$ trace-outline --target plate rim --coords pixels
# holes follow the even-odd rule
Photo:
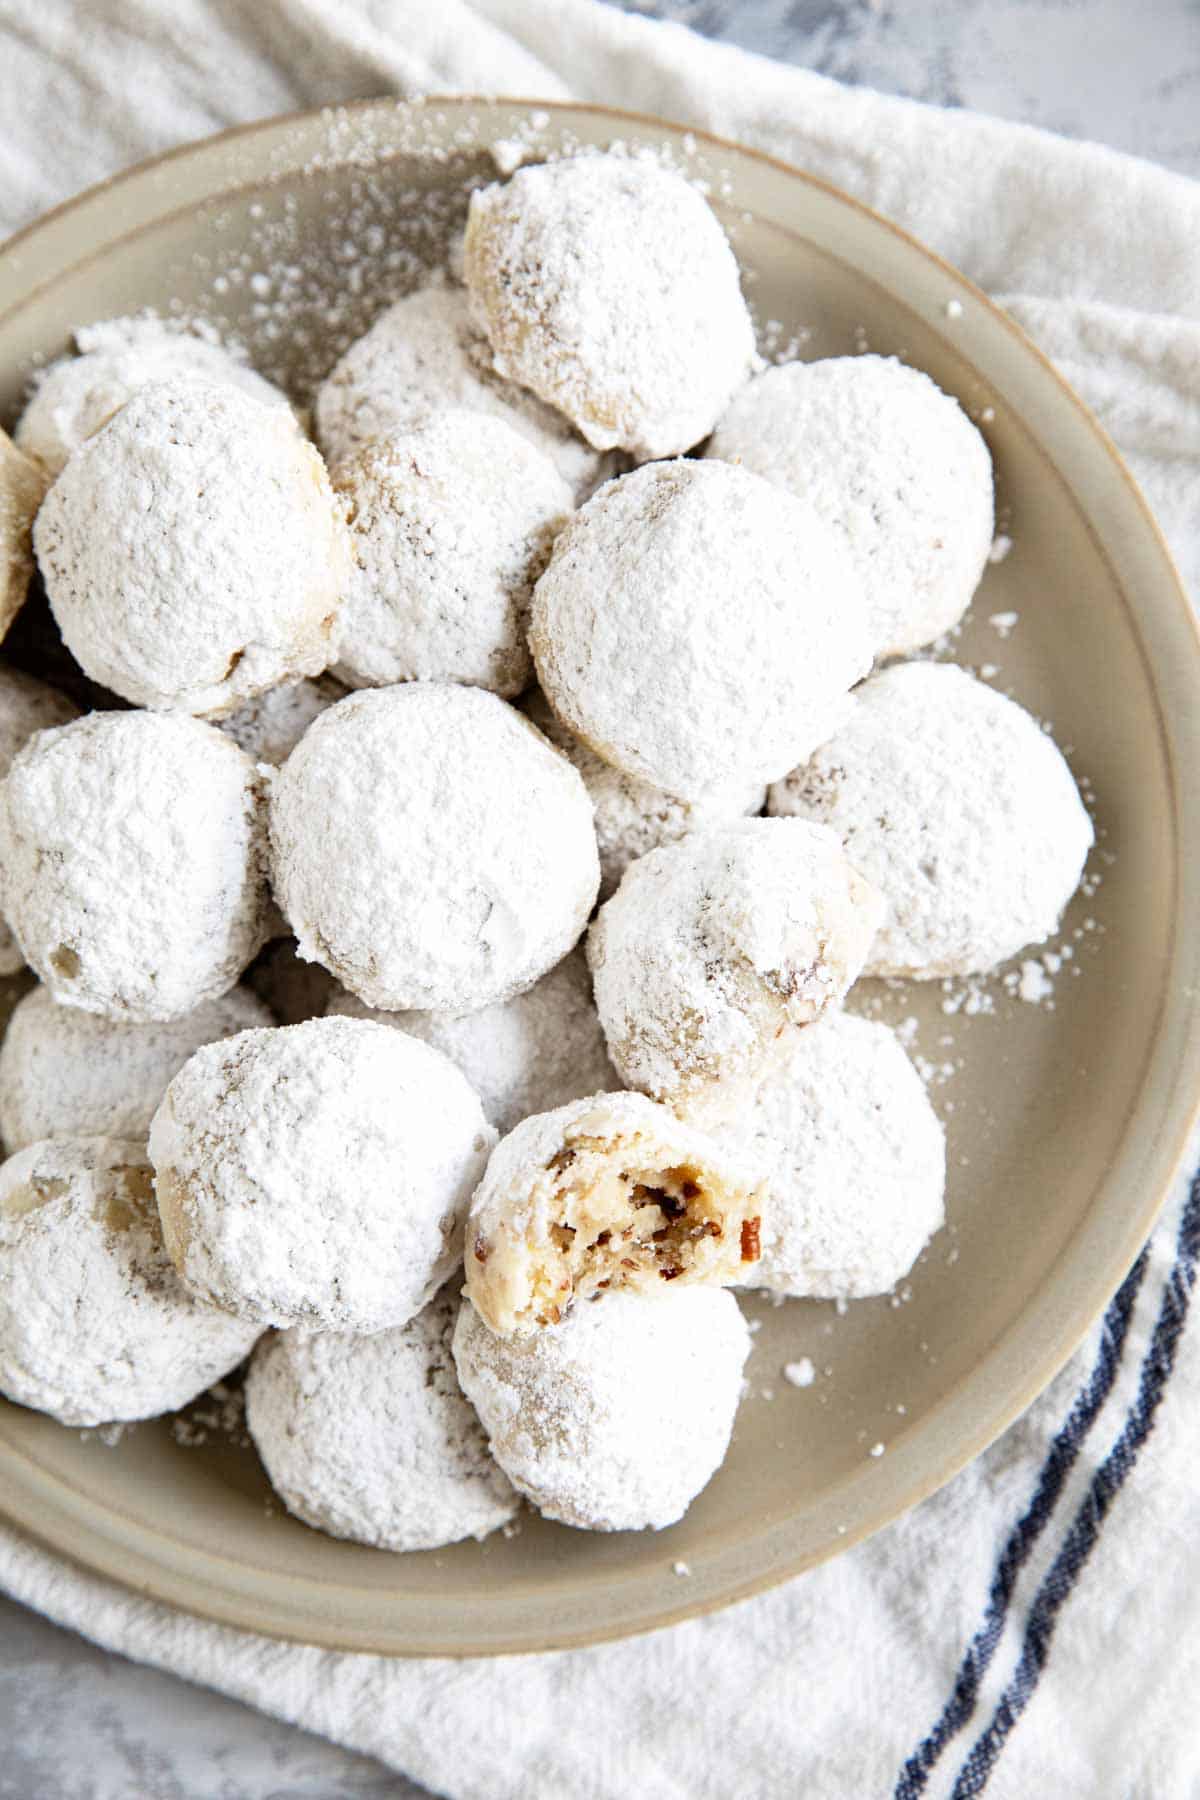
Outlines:
[[[701,1616],[770,1589],[850,1548],[903,1515],[949,1481],[1022,1415],[1074,1353],[1131,1266],[1178,1181],[1200,1118],[1200,1033],[1190,1030],[1164,1108],[1172,1131],[1166,1146],[1153,1145],[1153,1178],[1138,1206],[1125,1215],[1122,1242],[1105,1259],[1103,1279],[1091,1279],[1086,1305],[1075,1299],[1053,1346],[1004,1404],[957,1438],[953,1454],[910,1479],[890,1505],[876,1508],[819,1550],[770,1556],[765,1546],[788,1533],[787,1522],[757,1536],[764,1549],[757,1573],[724,1580],[717,1591],[689,1599],[682,1582],[677,1603],[658,1603],[635,1619],[575,1621],[464,1645],[427,1629],[417,1642],[382,1623],[361,1626],[256,1595],[220,1582],[208,1566],[230,1567],[215,1556],[183,1546],[198,1568],[181,1572],[178,1541],[139,1522],[120,1540],[120,1516],[10,1444],[0,1423],[0,1474],[31,1483],[42,1509],[34,1519],[10,1501],[9,1480],[0,1481],[0,1513],[39,1543],[96,1575],[197,1616],[263,1636],[336,1649],[399,1656],[471,1657],[563,1649],[619,1639]],[[306,108],[246,123],[169,149],[88,187],[23,226],[0,246],[0,293],[31,242],[132,184],[153,182],[166,168],[220,152],[240,140],[375,112],[419,115],[434,108],[460,112],[577,115],[694,139],[707,148],[765,165],[849,208],[914,251],[1007,332],[1069,402],[1141,521],[1143,547],[1159,565],[1153,616],[1184,630],[1190,673],[1176,675],[1171,688],[1200,694],[1200,625],[1154,513],[1117,448],[1085,403],[1018,323],[962,272],[900,225],[835,184],[779,156],[678,121],[616,107],[515,96],[430,94],[411,101],[385,95],[330,107]],[[1164,702],[1162,671],[1151,664],[1149,683],[1160,720],[1177,866],[1163,1002],[1122,1146],[1144,1107],[1149,1072],[1161,1055],[1168,1013],[1181,1003],[1193,1027],[1200,1021],[1200,993],[1181,1002],[1177,970],[1186,950],[1200,972],[1200,913],[1189,931],[1183,887],[1198,858],[1183,815],[1188,789],[1179,739],[1180,720]],[[116,236],[109,225],[57,270],[61,275],[207,201],[203,195],[162,209]],[[986,1355],[985,1364],[1017,1329],[1077,1244],[1077,1233],[1047,1268],[1024,1311]],[[26,286],[17,272],[10,297],[0,301],[0,325],[56,278],[53,274]],[[271,179],[262,170],[246,183],[232,178],[208,197],[230,199]],[[304,1585],[281,1573],[235,1564],[277,1591]],[[1114,567],[1113,576],[1143,650],[1142,620]],[[1112,561],[1081,500],[1075,501],[1105,561]],[[483,133],[462,151],[486,150],[489,140]],[[109,1531],[82,1516],[90,1510],[109,1521]],[[385,149],[381,163],[410,152],[400,147]],[[316,1576],[305,1579],[322,1590],[339,1585]],[[960,1389],[954,1389],[933,1410],[948,1408]],[[168,1549],[152,1556],[149,1540]],[[1174,617],[1165,618],[1167,592]]]

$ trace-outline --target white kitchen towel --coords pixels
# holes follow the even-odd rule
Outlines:
[[[769,1596],[647,1638],[585,1651],[475,1663],[394,1662],[287,1646],[197,1622],[78,1571],[0,1530],[0,1581],[17,1597],[111,1648],[210,1685],[381,1758],[454,1800],[866,1800],[930,1795],[1192,1800],[1200,1790],[1200,1587],[1192,1561],[1200,1523],[1200,1342],[1184,1328],[1200,1250],[1200,1191],[1181,1183],[1154,1238],[1083,1350],[1021,1422],[946,1489],[868,1543]],[[709,128],[770,150],[834,180],[915,232],[1006,302],[1099,413],[1144,482],[1186,575],[1200,592],[1200,186],[1141,162],[1024,128],[857,91],[582,0],[58,0],[0,0],[0,48],[11,97],[0,110],[0,225],[11,229],[83,185],[154,151],[258,115],[389,91],[463,90],[611,101]]]

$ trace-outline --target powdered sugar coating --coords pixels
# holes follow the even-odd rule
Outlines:
[[[211,726],[190,718],[131,711],[93,714],[34,737],[18,755],[0,789],[0,886],[6,915],[27,959],[58,1003],[130,1022],[176,1019],[230,989],[265,939],[268,901],[265,873],[265,827],[255,766],[229,738]]]
[[[751,1103],[712,1134],[723,1146],[760,1164],[767,1178],[770,1196],[763,1213],[762,1254],[749,1283],[787,1295],[819,1298],[858,1297],[887,1292],[908,1273],[924,1245],[942,1224],[946,1141],[922,1081],[893,1031],[885,1025],[834,1011],[810,1029],[792,1035],[782,1058],[762,1083]]]
[[[19,450],[4,432],[0,430],[0,640],[4,637],[25,599],[33,572],[32,528],[36,513],[43,500],[48,484],[45,470]]]
[[[450,1346],[460,1302],[449,1287],[403,1327],[366,1336],[291,1330],[265,1339],[256,1350],[246,1382],[246,1420],[274,1488],[294,1515],[331,1535],[398,1552],[435,1548],[470,1537],[482,1539],[512,1518],[520,1506],[518,1496],[491,1457],[483,1430],[458,1383]]]
[[[182,1407],[242,1361],[258,1335],[255,1327],[192,1299],[177,1278],[164,1249],[144,1149],[139,1142],[104,1138],[66,1138],[27,1146],[0,1166],[0,1389],[10,1398],[77,1427],[152,1417]]]
[[[722,1149],[706,1134],[640,1094],[621,1092],[592,1096],[527,1119],[501,1140],[472,1199],[466,1233],[466,1287],[476,1309],[490,1329],[503,1335],[533,1333],[557,1323],[572,1305],[598,1292],[626,1290],[657,1297],[668,1285],[725,1284],[746,1277],[758,1255],[762,1189],[756,1170]]]
[[[76,706],[57,690],[34,677],[17,670],[0,668],[0,780],[6,775],[18,753],[36,732],[66,724],[79,715]],[[24,966],[24,956],[8,925],[0,918],[0,974],[11,974]]]
[[[990,970],[1022,948],[1051,936],[1080,878],[1095,833],[1070,771],[1052,740],[1020,706],[954,666],[912,662],[882,671],[855,692],[849,721],[808,762],[770,790],[769,810],[825,823],[841,836],[848,856],[884,897],[886,911],[866,966],[866,973],[931,978]]]
[[[522,708],[544,734],[567,756],[580,773],[592,802],[601,870],[600,900],[610,897],[630,863],[657,847],[677,841],[692,831],[763,810],[767,791],[762,783],[722,784],[694,803],[681,800],[606,763],[560,721],[539,689],[522,701]]]
[[[274,781],[270,819],[275,892],[306,957],[319,961],[366,1004],[389,1011],[412,1008],[459,1011],[484,1007],[523,990],[564,957],[579,939],[595,898],[600,875],[590,805],[581,778],[522,715],[488,692],[451,685],[418,683],[355,694],[317,719]]]
[[[611,470],[611,461],[580,439],[564,416],[521,387],[503,380],[492,368],[490,346],[472,324],[467,296],[460,288],[435,284],[408,295],[383,311],[366,334],[351,346],[316,392],[315,407],[318,438],[331,466],[381,437],[407,430],[428,416],[450,409],[464,409],[501,420],[552,462],[576,499],[584,498]]]
[[[279,766],[284,762],[315,718],[346,695],[347,688],[329,674],[277,685],[247,701],[234,712],[221,719],[220,726],[255,762]]]
[[[743,1368],[750,1348],[749,1331],[731,1294],[694,1287],[652,1299],[615,1292],[577,1308],[560,1324],[525,1339],[493,1335],[468,1304],[460,1312],[453,1345],[459,1380],[481,1419],[496,1460],[514,1485],[547,1517],[578,1528],[609,1531],[665,1528],[680,1518],[724,1460],[741,1392]]]
[[[731,1105],[764,1071],[795,1027],[805,1027],[839,1004],[861,969],[883,910],[881,899],[844,856],[835,833],[797,820],[755,819],[727,823],[651,853],[629,867],[616,894],[600,911],[587,938],[596,1002],[614,1064],[629,1086],[706,1111]]]
[[[541,686],[557,715],[605,761],[682,799],[698,802],[714,790],[775,780],[828,735],[832,714],[851,685],[870,668],[871,655],[858,583],[843,551],[811,509],[756,477],[721,462],[653,463],[605,485],[562,530],[533,597],[530,642]]]
[[[115,319],[77,330],[74,341],[80,354],[59,359],[40,374],[16,430],[16,441],[28,454],[36,456],[52,476],[59,474],[70,457],[142,387],[160,380],[188,380],[232,385],[260,403],[290,411],[284,394],[218,342],[149,316]]]
[[[464,1212],[496,1137],[468,1083],[446,1058],[413,1038],[368,1022],[337,1018],[245,1033],[198,1049],[171,1082],[150,1126],[149,1146],[167,1247],[186,1284],[196,1294],[260,1324],[369,1332],[402,1325],[422,1308],[460,1260]]]
[[[408,680],[456,681],[514,697],[529,683],[531,667],[526,635],[532,586],[547,564],[553,540],[572,510],[572,493],[552,463],[509,425],[485,414],[447,410],[374,441],[335,470],[334,484],[349,527],[352,563],[341,622],[339,673],[351,686],[381,686]]]
[[[464,250],[464,272],[474,315],[490,339],[495,369],[561,410],[596,449],[627,449],[640,461],[683,453],[706,436],[757,362],[752,323],[742,295],[736,259],[711,208],[687,180],[651,161],[608,155],[587,155],[519,169],[507,183],[476,190],[471,199]]]
[[[68,647],[87,674],[138,706],[216,716],[286,679],[319,674],[336,656],[336,622],[350,568],[346,536],[321,459],[285,408],[263,405],[233,387],[174,380],[147,384],[70,459],[37,515],[33,539],[52,609]]]
[[[933,641],[961,619],[984,572],[994,532],[992,467],[985,440],[960,407],[923,372],[888,357],[857,355],[775,367],[760,374],[735,398],[708,445],[705,455],[738,463],[809,503],[845,545],[861,582],[876,656],[911,650]]]
[[[245,988],[237,987],[173,1021],[149,1024],[118,1023],[74,1008],[56,1005],[48,989],[38,985],[14,1009],[0,1052],[0,1134],[8,1153],[40,1140],[68,1136],[105,1136],[144,1140],[165,1088],[190,1055],[203,1044],[273,1022],[267,1009]]]
[[[486,1117],[503,1135],[530,1114],[545,1112],[576,1099],[621,1086],[607,1054],[603,1032],[592,999],[591,981],[582,947],[578,947],[528,990],[503,1002],[469,1013],[417,1011],[385,1012],[372,1010],[351,994],[337,992],[326,1007],[328,1016],[367,1017],[414,1035],[449,1057],[479,1095]]]

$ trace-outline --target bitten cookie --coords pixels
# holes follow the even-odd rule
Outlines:
[[[598,1095],[525,1120],[501,1141],[470,1204],[465,1253],[467,1291],[484,1322],[499,1335],[526,1334],[557,1323],[574,1303],[610,1289],[657,1296],[670,1284],[720,1284],[749,1280],[759,1254],[764,1190],[753,1167],[719,1149],[708,1135],[637,1093]]]

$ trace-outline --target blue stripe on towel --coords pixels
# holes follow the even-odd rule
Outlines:
[[[1099,1350],[1091,1373],[1078,1394],[1043,1463],[1031,1502],[1004,1545],[990,1587],[983,1622],[964,1655],[950,1697],[936,1724],[904,1765],[894,1792],[894,1800],[917,1800],[948,1741],[969,1721],[980,1687],[1000,1641],[1016,1581],[1048,1522],[1087,1434],[1106,1401],[1116,1379],[1133,1309],[1147,1269],[1147,1254],[1144,1250],[1105,1313]]]
[[[1040,1587],[1027,1617],[1021,1656],[1013,1676],[997,1704],[992,1720],[973,1746],[962,1767],[952,1793],[952,1800],[969,1800],[983,1792],[1008,1737],[1034,1693],[1048,1654],[1058,1615],[1096,1543],[1109,1510],[1151,1432],[1170,1377],[1188,1312],[1200,1257],[1200,1173],[1193,1180],[1179,1230],[1176,1261],[1164,1284],[1162,1301],[1147,1354],[1141,1368],[1137,1395],[1129,1409],[1121,1434],[1093,1478],[1060,1551]]]

